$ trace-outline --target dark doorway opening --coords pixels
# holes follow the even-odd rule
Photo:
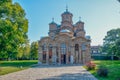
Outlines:
[[[61,56],[61,64],[66,64],[66,56],[67,55],[63,54]]]

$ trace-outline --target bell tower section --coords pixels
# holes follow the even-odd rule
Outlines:
[[[61,18],[62,17],[61,25],[61,29],[67,29],[71,31],[73,31],[73,24],[72,17],[73,17],[72,13],[69,12],[67,7],[66,6],[66,10],[63,14],[62,12]]]
[[[84,23],[84,21],[83,23],[80,19],[76,24],[76,28],[75,33],[76,31],[76,37],[85,37],[85,36]]]
[[[57,29],[57,25],[54,21],[54,18],[53,18],[51,23],[49,25],[49,33],[48,33],[50,37],[50,38],[54,39],[55,35],[56,37]]]

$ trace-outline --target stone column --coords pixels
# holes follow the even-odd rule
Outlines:
[[[74,59],[73,55],[70,55],[70,63],[73,64],[74,60]]]
[[[73,64],[75,60],[75,48],[73,44],[71,47],[71,54],[73,57]]]
[[[43,58],[43,52],[42,54],[43,50],[42,52],[42,46],[40,42],[38,40],[38,47],[39,45],[38,52],[38,64],[42,64]]]
[[[38,55],[38,64],[41,64],[43,60],[43,52],[42,54],[43,50],[42,52],[42,46],[39,46]]]
[[[60,45],[58,48],[58,54],[59,64],[61,64],[61,56]]]
[[[85,58],[86,51],[84,51],[86,50],[82,51],[82,57],[83,61],[82,59],[83,62],[81,63],[85,64],[86,59],[85,61],[86,56]]]
[[[47,45],[46,52],[46,64],[49,64],[49,48],[48,50],[49,47]]]
[[[56,49],[56,47],[54,47],[54,53],[55,57],[54,61],[55,59],[55,65],[57,61]]]
[[[54,63],[54,47],[52,45],[52,63]]]
[[[79,46],[79,58],[78,62],[81,63],[82,62],[81,59],[81,46]]]
[[[69,62],[69,60],[68,49],[69,48],[67,44],[66,49],[66,64],[70,63]]]
[[[91,60],[90,47],[91,46],[87,45],[86,50],[86,62],[89,62]]]
[[[56,48],[57,47],[53,46],[52,51],[53,55],[52,56],[52,61],[55,65],[56,63],[56,58],[57,60],[56,52]]]
[[[75,51],[76,61],[77,65],[78,64],[78,60],[79,52],[77,51]]]

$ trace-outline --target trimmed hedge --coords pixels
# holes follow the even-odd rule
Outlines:
[[[92,59],[97,60],[111,60],[111,56],[91,56]],[[118,57],[114,56],[114,60],[118,60]]]

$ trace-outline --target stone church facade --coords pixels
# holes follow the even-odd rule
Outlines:
[[[84,29],[84,22],[83,22],[80,20],[75,24],[74,25],[72,20],[73,14],[68,11],[68,9],[66,9],[66,11],[61,15],[62,19],[61,24],[59,25],[54,22],[54,19],[49,25],[49,30],[48,35],[50,35],[42,38],[38,41],[39,43],[39,48],[38,52],[39,56],[39,63],[52,64],[84,64],[90,61],[91,60],[90,49],[90,42],[91,44],[90,36],[85,36],[85,32],[86,33]]]

